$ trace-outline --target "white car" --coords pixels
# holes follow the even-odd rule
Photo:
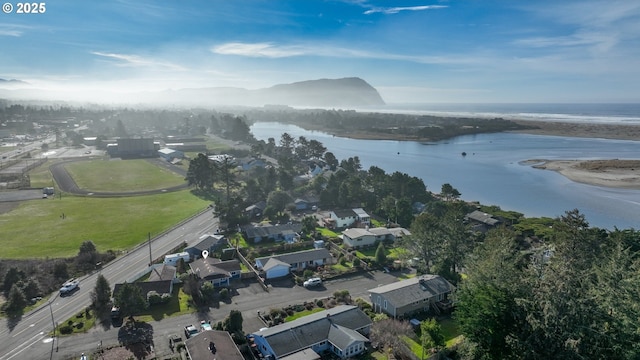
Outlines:
[[[318,286],[322,284],[322,280],[319,278],[310,278],[303,283],[303,285],[305,288]]]
[[[76,279],[71,279],[66,282],[63,285],[60,289],[60,295],[63,296],[69,294],[78,289],[79,289],[79,281]]]

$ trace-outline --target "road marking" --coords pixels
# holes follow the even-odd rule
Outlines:
[[[10,360],[24,351],[30,348],[31,345],[36,343],[36,342],[40,341],[41,338],[44,337],[44,332],[39,332],[41,333],[37,334],[21,344],[17,347],[5,355],[1,358],[0,359],[6,360]],[[19,349],[29,342],[31,342],[32,343],[25,347],[21,349]],[[41,337],[35,341],[31,341],[37,337]],[[10,356],[9,355],[13,353],[15,352],[16,353]]]

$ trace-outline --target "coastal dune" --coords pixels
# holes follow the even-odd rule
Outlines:
[[[596,186],[630,189],[640,189],[640,160],[621,160],[617,159],[605,160],[555,160],[533,159],[525,162],[535,168],[556,171],[569,179],[573,181]]]

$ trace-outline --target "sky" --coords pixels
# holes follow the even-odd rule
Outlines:
[[[0,78],[21,80],[27,83],[24,87],[93,94],[109,91],[124,93],[200,87],[239,87],[253,89],[306,80],[325,78],[360,77],[376,88],[387,103],[419,103],[640,102],[640,0],[528,0],[395,0],[210,0],[196,1],[100,0],[57,0],[44,3],[45,13],[17,14],[18,3],[7,0],[14,7],[10,13],[0,12]]]

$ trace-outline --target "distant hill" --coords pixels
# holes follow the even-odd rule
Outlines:
[[[11,89],[7,82],[15,80],[0,80],[0,87],[4,86],[6,90],[0,90],[0,97],[29,100],[90,101],[107,101],[115,103],[123,103],[181,105],[193,106],[224,105],[256,106],[271,105],[334,107],[349,107],[379,105],[385,105],[384,101],[375,88],[360,78],[353,78],[311,80],[287,84],[282,84],[267,88],[253,90],[233,87],[191,88],[150,92],[119,94],[112,94],[92,92],[84,94],[80,99],[77,93],[72,95],[59,91],[32,89]]]
[[[145,97],[150,101],[157,101],[193,104],[215,104],[260,106],[269,104],[274,105],[335,107],[344,106],[354,106],[385,105],[384,101],[375,88],[360,78],[343,78],[341,79],[325,79],[304,81],[288,84],[282,84],[263,89],[251,90],[240,88],[203,88],[170,90],[159,93],[147,93]]]
[[[0,78],[0,85],[10,85],[8,86],[15,85],[25,85],[29,83],[27,83],[23,81],[15,79],[8,79]]]

